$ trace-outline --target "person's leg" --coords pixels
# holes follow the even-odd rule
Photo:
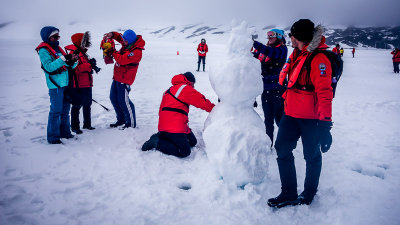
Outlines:
[[[94,129],[91,125],[91,114],[92,96],[92,88],[90,87],[88,88],[84,88],[84,94],[83,92],[84,97],[83,106],[83,128],[92,130]]]
[[[197,140],[195,136],[191,130],[189,134],[187,134],[187,137],[190,147],[194,147],[197,143]]]
[[[284,113],[284,100],[282,97],[283,91],[275,91],[273,101],[273,110],[275,122],[278,127],[279,127],[280,121]]]
[[[399,73],[399,66],[400,62],[395,62],[395,73]]]
[[[262,108],[263,108],[264,116],[264,121],[266,132],[266,133],[269,137],[271,141],[271,146],[273,146],[273,137],[274,125],[273,104],[269,91],[265,90],[264,90],[261,96]]]
[[[54,89],[49,89],[50,104],[50,108],[48,117],[47,134],[47,141],[50,143],[60,143],[60,131],[61,117],[61,113],[63,106],[63,93],[62,93],[64,89],[60,88],[56,88]]]
[[[302,194],[309,202],[310,204],[312,200],[317,191],[322,165],[322,158],[320,150],[320,147],[318,139],[318,133],[317,120],[308,119],[304,119],[300,121],[302,145],[303,143],[303,150],[304,158],[306,161],[306,175],[304,185],[304,190]]]
[[[117,82],[113,80],[110,91],[110,99],[114,109],[116,113],[117,122],[113,124],[109,125],[112,127],[116,127],[125,124],[125,121],[123,112],[118,101],[118,91]]]
[[[205,70],[205,62],[206,56],[204,56],[202,57],[203,65],[203,73]]]
[[[195,71],[199,71],[200,67],[201,56],[198,56],[198,69]]]
[[[152,135],[149,140],[145,142],[142,146],[141,150],[144,151],[152,150],[153,149],[157,148],[158,143],[159,141],[159,137],[158,133],[156,133]]]
[[[63,138],[71,138],[74,136],[71,134],[70,117],[70,111],[71,105],[65,101],[64,102],[64,97],[63,100],[63,105],[61,114],[60,133],[60,137]]]
[[[131,127],[135,128],[136,126],[136,122],[135,109],[134,105],[129,98],[130,86],[119,82],[117,82],[118,92],[118,97],[117,95],[119,105],[124,115],[125,127]]]
[[[79,116],[80,112],[79,112],[82,106],[80,105],[72,105],[71,110],[71,130],[77,134],[81,134],[83,132],[80,129],[80,125]]]
[[[159,141],[157,147],[157,149],[165,154],[177,156],[177,157],[182,158],[189,156],[191,151],[191,147],[190,147],[187,134],[181,133],[177,133],[159,132]]]
[[[278,167],[280,175],[281,181],[282,193],[292,197],[295,196],[297,197],[297,186],[296,171],[295,167],[294,158],[292,151],[296,148],[297,142],[300,136],[300,129],[298,128],[297,121],[298,119],[284,115],[281,120],[276,142],[275,144],[275,148],[277,152],[277,156]]]

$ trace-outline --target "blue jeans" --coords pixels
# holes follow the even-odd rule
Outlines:
[[[116,113],[117,121],[121,123],[123,122],[124,123],[126,127],[136,127],[136,122],[135,109],[134,105],[129,98],[130,86],[126,84],[113,80],[111,87],[110,94],[110,99]]]
[[[47,135],[47,140],[50,144],[61,139],[59,138],[66,138],[71,136],[70,125],[69,110],[70,112],[70,104],[64,101],[64,93],[65,87],[60,87],[62,88],[49,89],[50,103],[50,109],[48,118]]]

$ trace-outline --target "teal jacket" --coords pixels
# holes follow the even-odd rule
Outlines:
[[[40,48],[38,52],[40,59],[41,62],[46,71],[52,72],[55,71],[63,66],[67,66],[66,62],[64,61],[60,58],[56,59],[50,54],[46,48]],[[52,75],[51,75],[53,80],[61,87],[63,87],[68,86],[68,82],[69,80],[68,75],[68,71],[66,70],[58,74]],[[46,82],[49,89],[51,89],[58,88],[50,81],[48,73],[44,71],[46,78]],[[57,53],[58,57],[59,56],[63,55],[61,53]]]

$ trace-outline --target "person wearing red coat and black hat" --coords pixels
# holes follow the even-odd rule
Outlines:
[[[86,53],[88,49],[91,45],[90,38],[90,34],[88,31],[84,33],[77,33],[72,35],[71,38],[73,44],[66,46],[65,49],[67,53],[75,53],[79,55],[78,63],[74,70],[72,74],[70,74],[71,78],[72,86],[73,87],[70,91],[71,102],[72,106],[71,111],[71,130],[77,134],[81,134],[83,132],[80,128],[79,114],[80,108],[84,107],[83,108],[83,129],[91,130],[95,129],[91,124],[91,108],[92,102],[93,72],[92,63],[94,59],[90,59]]]
[[[109,126],[112,127],[116,127],[124,125],[122,129],[131,127],[136,128],[136,118],[134,105],[129,98],[129,93],[131,90],[131,86],[135,79],[140,62],[142,58],[142,52],[144,49],[145,43],[141,35],[137,35],[133,30],[128,29],[122,34],[115,32],[106,33],[107,38],[114,39],[123,45],[119,51],[111,49],[112,55],[116,62],[114,68],[113,81],[110,92],[110,99],[116,113],[117,121]]]
[[[317,53],[311,62],[309,72],[305,69],[306,61],[313,51],[318,49],[320,51],[326,50],[328,47],[325,43],[325,37],[322,35],[324,30],[321,24],[314,28],[314,23],[307,19],[300,19],[292,25],[290,35],[291,41],[294,48],[293,52],[288,59],[280,73],[279,81],[281,85],[287,84],[287,89],[283,95],[284,101],[284,114],[280,122],[275,148],[277,153],[277,160],[281,183],[281,193],[276,197],[268,200],[268,206],[280,208],[289,205],[305,204],[310,205],[317,191],[322,164],[322,158],[321,151],[324,152],[328,151],[332,143],[332,137],[330,131],[332,124],[332,106],[333,90],[331,85],[332,81],[332,70],[330,60],[322,53]],[[293,151],[296,147],[299,137],[302,141],[303,151],[304,158],[306,162],[306,172],[303,191],[298,197],[297,190],[297,182]]]
[[[205,70],[205,63],[206,55],[208,51],[208,47],[206,43],[206,41],[203,37],[203,39],[201,39],[201,43],[199,44],[197,49],[198,55],[198,69],[195,71],[199,71],[200,69],[200,65],[202,61],[203,64],[203,73]]]
[[[182,158],[189,156],[191,152],[191,148],[195,146],[197,142],[197,139],[188,125],[189,120],[188,116],[189,112],[189,106],[191,105],[209,112],[212,110],[215,105],[208,100],[201,93],[194,89],[195,78],[193,74],[189,72],[183,74],[175,75],[172,79],[172,86],[163,95],[162,101],[159,110],[159,114],[158,133],[152,135],[150,139],[141,147],[144,152],[155,148],[160,151],[168,155],[173,155]]]

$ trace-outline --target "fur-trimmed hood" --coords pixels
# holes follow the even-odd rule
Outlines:
[[[329,47],[325,43],[326,39],[323,35],[323,34],[325,30],[324,26],[323,26],[320,24],[315,27],[313,38],[312,40],[307,47],[307,51],[311,52],[318,48],[319,49],[325,49]]]

